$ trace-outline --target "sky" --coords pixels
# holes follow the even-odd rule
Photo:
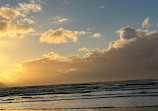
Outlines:
[[[117,80],[149,79],[153,79],[158,78],[158,17],[157,13],[158,7],[157,8],[158,0],[80,0],[0,0],[0,86],[20,86],[52,84],[63,84],[85,82],[112,81]]]

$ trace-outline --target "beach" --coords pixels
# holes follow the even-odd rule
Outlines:
[[[157,111],[158,109],[158,108],[103,108],[99,109],[78,109],[64,110],[46,110],[49,111]],[[26,110],[19,110],[22,111],[28,111]],[[44,111],[42,110],[35,110],[38,111]],[[5,111],[9,111],[11,110],[7,110]],[[13,109],[12,111],[14,111]],[[15,111],[17,111],[16,109]]]

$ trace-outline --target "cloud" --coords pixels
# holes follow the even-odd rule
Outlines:
[[[4,21],[0,21],[0,36],[6,36],[13,37],[18,35],[16,34],[25,34],[31,32],[33,32],[35,30],[30,27],[22,24],[13,24],[9,22]]]
[[[35,33],[31,33],[31,35],[36,36],[43,34],[40,32],[33,32]]]
[[[34,12],[38,12],[42,10],[42,9],[41,5],[36,3],[37,2],[32,2],[34,3],[19,3],[19,7],[17,9],[23,12],[23,13],[27,13],[26,14],[30,12],[30,11]]]
[[[49,30],[43,33],[40,38],[40,42],[46,42],[52,44],[54,44],[65,43],[69,41],[69,39],[72,39],[73,42],[77,42],[78,37],[77,39],[77,37],[83,34],[86,34],[86,32],[82,31],[74,31],[66,30],[62,28],[60,28],[56,30]]]
[[[104,6],[100,6],[100,9],[104,9]]]
[[[1,16],[2,20],[0,20],[0,36],[6,36],[13,37],[17,36],[21,38],[25,36],[23,35],[26,34],[34,31],[35,30],[31,27],[21,23],[25,23],[34,24],[36,23],[32,20],[26,17],[32,12],[38,12],[42,10],[41,3],[41,2],[36,0],[34,1],[30,0],[32,1],[29,1],[29,3],[19,3],[18,6],[14,7],[12,7],[9,5],[2,6],[0,9],[0,18]]]
[[[77,49],[81,52],[86,52],[90,50],[89,48],[85,47]]]
[[[148,16],[147,18],[145,18],[142,24],[142,27],[145,28],[149,28],[150,26],[149,18],[150,19]]]
[[[101,33],[96,33],[92,35],[90,36],[96,38],[97,38],[101,37]]]
[[[117,31],[120,35],[120,39],[116,41],[112,41],[109,45],[109,48],[119,48],[124,47],[124,45],[131,43],[129,42],[134,42],[140,39],[150,37],[148,36],[153,36],[156,32],[152,31],[154,32],[150,32],[147,30],[143,30],[137,29],[137,30],[128,26],[126,27],[125,27]],[[149,35],[152,34],[153,34],[153,35]]]
[[[68,18],[62,18],[61,16],[57,16],[53,18],[53,22],[50,23],[62,23],[68,21]]]
[[[68,58],[65,57],[60,55],[60,54],[52,52],[51,52],[47,54],[42,55],[45,56],[43,57],[50,59],[51,60],[64,61]]]
[[[83,35],[90,34],[92,32],[84,31],[74,31],[74,33],[78,35],[78,36]]]
[[[131,27],[125,27],[117,31],[120,35],[119,39],[110,43],[108,48],[102,51],[96,49],[87,53],[82,57],[78,55],[63,56],[59,54],[52,52],[43,55],[43,58],[39,58],[31,61],[25,62],[20,65],[22,70],[18,72],[13,72],[15,73],[14,80],[16,84],[27,85],[51,84],[73,83],[80,82],[102,81],[119,80],[143,79],[153,79],[158,78],[158,72],[157,68],[158,64],[158,31],[149,31],[145,30],[135,29]],[[56,32],[58,33],[54,35],[60,35],[60,33]]]
[[[31,24],[35,24],[35,21],[32,20],[28,18],[24,18],[22,21],[22,22]]]
[[[27,3],[19,3],[17,7],[15,7],[11,8],[9,5],[3,6],[0,8],[0,15],[1,17],[10,21],[14,20],[19,17],[23,17],[21,18],[25,17],[25,19],[27,15],[31,13],[29,12],[38,12],[42,10],[42,8],[41,4],[37,3],[34,1],[35,2]]]
[[[64,22],[67,21],[69,20],[67,18],[64,18],[57,21],[60,23]]]
[[[68,19],[66,18],[62,18],[64,19],[59,19],[58,21],[52,22],[55,23],[62,23],[68,21]]]
[[[68,0],[64,0],[64,4],[66,5],[69,4]]]
[[[12,20],[16,18],[22,14],[17,10],[13,8],[10,8],[6,6],[2,7],[0,9],[0,16],[5,19],[10,20]]]

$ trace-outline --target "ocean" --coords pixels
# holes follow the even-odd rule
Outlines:
[[[118,111],[125,109],[138,109],[146,108],[150,111],[150,109],[154,109],[154,111],[158,111],[158,82],[157,78],[152,80],[136,80],[124,81],[102,82],[83,83],[73,84],[50,85],[37,86],[21,87],[1,88],[0,91],[0,110],[73,110],[77,109],[79,110],[83,110],[110,109],[105,111],[115,111],[111,109],[119,109]],[[137,111],[135,110],[129,110],[132,111]]]

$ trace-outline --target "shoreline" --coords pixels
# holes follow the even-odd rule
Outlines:
[[[158,111],[158,107],[148,107],[144,108],[105,108],[91,109],[60,109],[46,110],[49,111]],[[26,110],[7,110],[3,109],[6,111],[26,111],[30,110],[31,111],[30,109]],[[43,110],[35,110],[38,111],[45,111],[45,109]],[[33,109],[32,111],[34,111]]]

